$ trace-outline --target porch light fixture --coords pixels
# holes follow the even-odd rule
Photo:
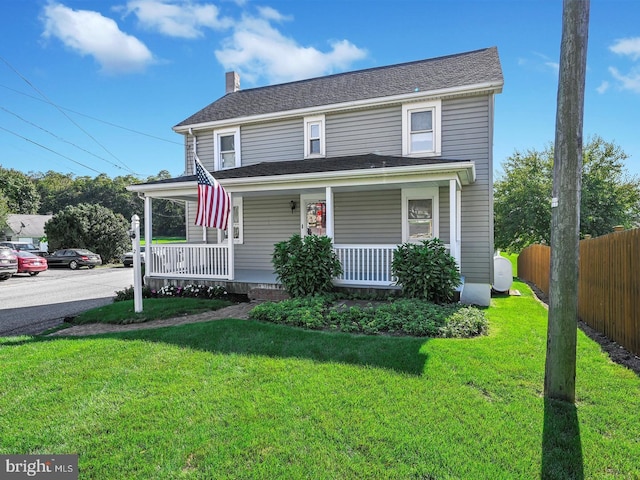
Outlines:
[[[293,214],[296,208],[296,202],[293,200],[290,201],[290,206],[292,214]]]

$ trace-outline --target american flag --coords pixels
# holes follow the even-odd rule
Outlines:
[[[230,211],[230,197],[219,183],[203,166],[195,154],[194,163],[194,171],[197,177],[198,185],[198,196],[197,211],[195,225],[226,230]]]

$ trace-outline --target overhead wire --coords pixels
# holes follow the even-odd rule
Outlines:
[[[25,77],[3,57],[0,54],[0,59],[4,63],[20,78],[35,91],[49,104],[55,108],[75,126],[121,164],[126,170],[135,175],[139,175],[130,168],[94,137],[70,117],[66,112],[53,102],[42,92]],[[106,162],[119,169],[122,169],[122,167],[112,162],[108,161]]]
[[[72,142],[67,140],[44,128],[22,117],[18,114],[5,108],[0,105],[0,109],[14,116],[24,122],[52,136],[60,141],[68,144],[86,153],[106,162],[110,163],[109,161],[102,157],[94,153],[79,146]],[[135,175],[140,176],[139,173]]]
[[[116,128],[164,142],[182,146],[183,143],[143,132],[107,121],[72,109],[57,105],[61,109],[90,119]],[[37,97],[2,84],[0,84],[1,87],[40,102],[47,103],[47,102]]]
[[[41,144],[10,130],[0,126],[0,129],[5,131],[26,141],[31,143],[52,153],[59,156],[64,158],[74,163],[97,173],[99,174],[103,173],[89,166],[75,160],[71,158]]]

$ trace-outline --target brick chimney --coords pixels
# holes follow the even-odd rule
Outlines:
[[[240,78],[238,73],[232,71],[230,72],[226,72],[226,94],[235,92],[240,90]]]

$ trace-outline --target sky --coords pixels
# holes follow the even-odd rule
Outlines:
[[[562,14],[562,0],[315,0],[0,0],[0,166],[30,173],[53,171],[93,177],[103,172],[109,176],[134,175],[144,179],[165,169],[174,177],[184,173],[184,145],[172,127],[225,94],[225,71],[239,72],[242,89],[424,59],[497,46],[506,83],[495,101],[494,163],[497,176],[502,163],[516,152],[544,149],[554,141]],[[584,123],[584,140],[596,134],[617,145],[627,154],[626,169],[631,175],[640,175],[640,3],[636,0],[591,0]]]

